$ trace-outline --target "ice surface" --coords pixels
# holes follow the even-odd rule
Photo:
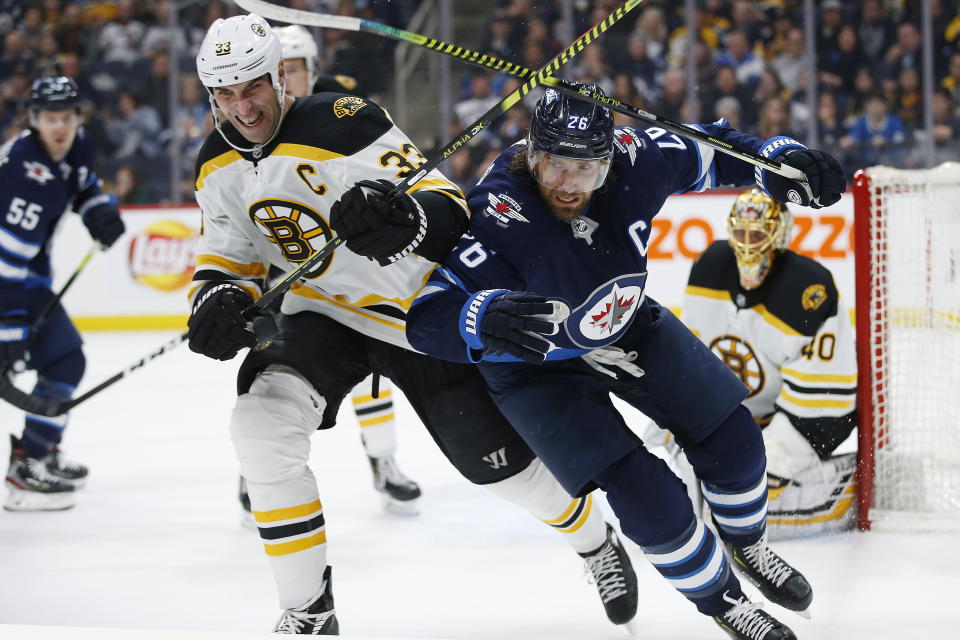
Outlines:
[[[75,509],[58,513],[0,513],[0,624],[60,625],[257,632],[269,630],[278,615],[271,575],[255,532],[241,528],[236,492],[237,470],[226,426],[233,402],[236,362],[219,363],[197,356],[182,345],[76,409],[63,446],[68,456],[91,466],[91,478]],[[417,518],[392,516],[382,512],[349,408],[342,411],[338,428],[314,435],[312,465],[320,481],[341,631],[347,635],[506,640],[628,639],[626,631],[608,624],[594,587],[583,578],[580,560],[558,535],[517,508],[462,480],[443,458],[402,398],[398,396],[399,465],[423,487],[422,512]],[[806,639],[952,637],[960,623],[955,597],[960,574],[959,535],[855,534],[778,544],[782,556],[806,573],[816,592],[809,622],[771,604],[766,607]],[[638,621],[640,637],[666,640],[723,639],[724,633],[665,584],[631,545],[641,591]],[[80,389],[86,389],[168,340],[168,333],[87,333],[88,373]],[[7,431],[20,434],[20,414],[3,403],[0,418]],[[0,455],[7,456],[7,438],[0,439]]]

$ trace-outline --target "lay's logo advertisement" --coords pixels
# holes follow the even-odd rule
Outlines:
[[[149,225],[131,238],[129,248],[129,269],[134,280],[148,287],[162,291],[170,292],[185,288],[194,274],[199,231],[175,220],[163,220]]]

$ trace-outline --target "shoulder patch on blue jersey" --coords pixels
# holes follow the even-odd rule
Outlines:
[[[624,127],[616,129],[613,142],[616,148],[620,153],[626,154],[629,158],[631,165],[635,164],[639,150],[646,146],[646,140],[640,137],[632,127]]]
[[[498,226],[506,228],[512,220],[524,223],[529,223],[529,220],[520,213],[522,206],[519,202],[506,194],[495,194],[492,192],[488,192],[488,206],[483,210],[484,215],[494,218]]]
[[[46,165],[38,161],[24,161],[23,165],[26,170],[26,177],[37,182],[42,185],[46,184],[50,180],[54,179],[54,175]]]

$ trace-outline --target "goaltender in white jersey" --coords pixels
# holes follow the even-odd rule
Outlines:
[[[637,610],[636,580],[628,557],[589,495],[572,499],[496,409],[475,366],[433,359],[413,350],[405,338],[405,313],[439,259],[447,254],[466,229],[468,214],[461,191],[435,170],[417,183],[414,193],[385,198],[393,185],[425,161],[414,145],[378,106],[358,96],[330,93],[295,99],[286,92],[280,41],[262,17],[252,14],[217,21],[209,28],[197,58],[198,74],[210,93],[216,128],[199,152],[195,192],[204,216],[191,300],[188,340],[191,350],[221,361],[231,359],[244,347],[252,347],[238,371],[238,396],[229,428],[263,546],[268,557],[284,612],[273,630],[284,634],[333,635],[340,629],[333,602],[331,569],[326,562],[326,520],[315,476],[308,465],[311,434],[334,425],[339,405],[349,391],[372,372],[388,377],[402,391],[443,453],[464,477],[521,506],[559,532],[589,566],[610,619],[625,624]],[[346,242],[285,294],[272,339],[260,346],[244,312],[262,292],[270,264],[288,273],[337,233]]]
[[[739,376],[751,393],[744,402],[762,428],[767,449],[769,494],[768,527],[772,539],[803,536],[852,528],[855,511],[855,454],[831,455],[855,427],[855,396],[857,377],[854,336],[848,311],[839,295],[830,271],[815,261],[788,249],[793,218],[785,207],[755,187],[739,195],[727,219],[728,241],[715,241],[697,260],[691,270],[683,304],[683,322]]]

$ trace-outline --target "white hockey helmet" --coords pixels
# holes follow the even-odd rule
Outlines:
[[[203,85],[207,88],[215,126],[230,146],[240,151],[252,151],[256,153],[275,136],[281,125],[285,103],[285,87],[281,84],[279,71],[282,58],[282,47],[279,39],[265,19],[252,13],[217,20],[210,26],[202,42],[196,59],[197,71]],[[228,138],[221,128],[222,118],[213,95],[213,88],[248,82],[264,75],[268,73],[279,103],[281,115],[277,122],[275,130],[267,141],[249,148],[240,147]]]
[[[200,47],[196,60],[198,74],[202,83],[209,89],[220,86],[226,86],[249,81],[268,73],[275,88],[279,89],[279,68],[282,57],[282,47],[279,39],[267,22],[256,13],[216,20],[209,28]]]
[[[313,37],[307,29],[300,25],[290,25],[290,26],[275,28],[274,30],[280,41],[282,48],[282,56],[283,60],[301,58],[305,60],[308,76],[308,86],[312,88],[318,77],[319,50]]]

